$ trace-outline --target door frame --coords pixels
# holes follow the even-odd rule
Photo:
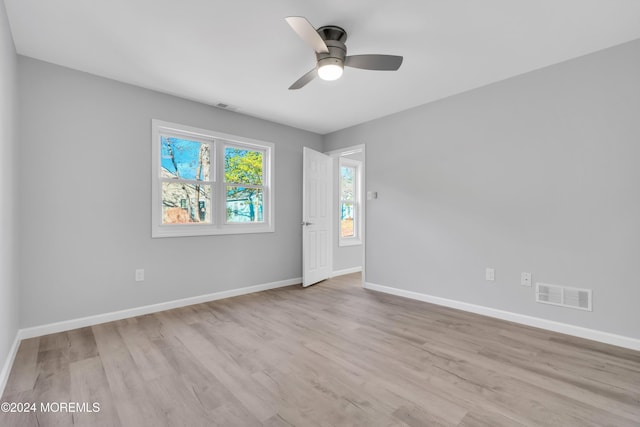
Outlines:
[[[366,207],[368,199],[367,194],[366,165],[366,144],[359,144],[356,145],[328,151],[324,152],[324,154],[337,159],[351,154],[362,153],[363,157],[362,163],[361,176],[361,219],[362,261],[361,285],[364,286],[366,282],[365,278],[366,274]],[[334,179],[337,179],[336,175],[334,170]],[[331,255],[333,256],[333,246]],[[332,200],[332,206],[334,201]],[[333,264],[333,258],[331,263]]]

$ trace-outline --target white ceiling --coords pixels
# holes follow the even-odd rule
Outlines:
[[[640,0],[333,0],[314,1],[282,0],[4,0],[17,51],[23,55],[208,104],[227,103],[245,114],[324,134],[631,40],[640,38]],[[287,87],[315,65],[313,51],[300,40],[284,20],[285,16],[304,16],[316,26],[339,25],[348,32],[348,54],[380,53],[404,55],[404,63],[398,72],[378,72],[347,68],[342,78],[334,83],[317,79],[298,91],[289,91]]]

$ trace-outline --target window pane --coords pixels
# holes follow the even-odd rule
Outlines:
[[[175,182],[162,182],[162,196],[163,224],[211,223],[211,185],[197,185]]]
[[[225,147],[225,182],[241,184],[262,185],[263,181],[263,152],[259,151],[250,150],[231,147]]]
[[[193,180],[202,180],[206,181],[210,180],[210,148],[208,144],[178,138],[161,136],[161,142],[162,146],[161,153],[162,176],[179,178]]]
[[[355,236],[354,223],[354,219],[355,209],[353,203],[341,203],[340,222],[340,234],[343,238]]]
[[[226,208],[227,216],[227,222],[232,223],[263,222],[263,189],[237,187],[227,186]]]
[[[355,168],[351,167],[341,167],[341,200],[354,200],[354,184]]]

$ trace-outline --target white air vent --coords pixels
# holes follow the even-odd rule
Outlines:
[[[590,311],[592,311],[592,291],[589,289],[583,289],[540,283],[536,283],[536,302],[572,308]]]
[[[235,111],[239,108],[237,107],[224,102],[218,102],[212,105],[216,106],[215,107],[223,109],[233,111]]]

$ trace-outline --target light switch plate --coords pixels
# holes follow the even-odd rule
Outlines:
[[[495,270],[492,268],[486,268],[485,279],[488,281],[494,281],[495,279]]]

